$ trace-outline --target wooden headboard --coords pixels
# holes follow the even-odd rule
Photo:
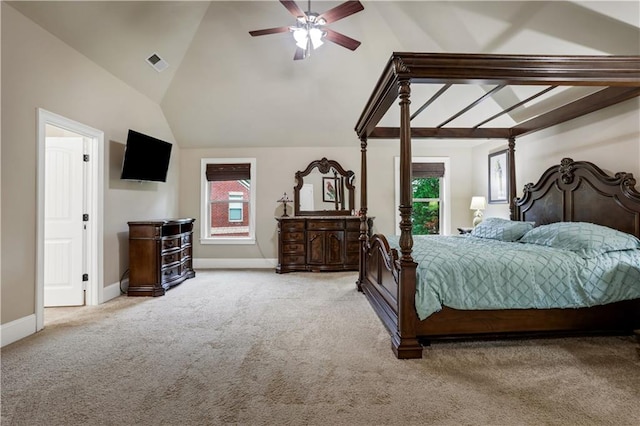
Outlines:
[[[612,177],[592,163],[584,161],[574,161],[569,158],[564,158],[559,165],[552,167],[545,171],[537,183],[524,185],[524,195],[516,200],[512,216],[513,220],[533,221],[537,226],[561,221],[574,222],[588,222],[606,226],[640,237],[640,194],[635,188],[636,181],[631,173],[619,172]]]

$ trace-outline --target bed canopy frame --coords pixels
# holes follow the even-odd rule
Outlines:
[[[509,161],[515,166],[514,150],[516,138],[547,128],[632,98],[640,96],[640,56],[559,56],[462,54],[394,52],[385,67],[354,129],[362,143],[362,182],[366,182],[366,145],[368,139],[399,139],[401,146],[401,161],[411,162],[411,140],[423,138],[456,139],[504,139],[509,141]],[[556,88],[561,87],[592,86],[602,89],[510,127],[488,127],[489,122],[528,104]],[[435,101],[446,93],[454,85],[474,85],[493,86],[485,94],[435,127],[411,127],[411,121],[430,107]],[[492,98],[500,90],[511,85],[543,86],[537,93],[505,108],[499,113],[479,121],[471,127],[446,127],[448,123]],[[410,111],[411,86],[417,84],[444,85],[412,115]],[[379,127],[378,124],[399,97],[400,127]],[[410,197],[410,192],[404,191],[410,184],[410,168],[401,172],[401,192]],[[510,184],[510,200],[515,200],[515,167],[511,167]],[[361,202],[366,214],[367,202],[366,191],[361,191]],[[410,205],[410,199],[401,199],[401,205]]]
[[[418,342],[420,331],[414,305],[415,287],[415,264],[412,257],[411,139],[433,138],[442,139],[504,139],[508,141],[508,160],[511,164],[509,178],[509,201],[512,219],[518,220],[515,172],[515,142],[518,138],[630,99],[640,95],[640,56],[560,56],[425,53],[394,52],[387,63],[356,125],[355,130],[361,142],[361,161],[360,238],[361,250],[358,289],[366,294],[374,308],[392,334],[392,348],[399,358],[421,357],[422,349]],[[395,257],[391,251],[381,262],[386,262],[387,279],[395,281],[398,287],[384,295],[376,294],[367,271],[372,248],[367,227],[367,142],[371,139],[400,139],[400,254]],[[428,111],[432,111],[437,99],[446,96],[456,85],[474,85],[482,87],[482,95],[439,124],[428,127],[412,126],[412,120]],[[558,88],[593,88],[591,92],[508,127],[491,126],[499,118],[541,99]],[[496,93],[510,86],[535,86],[533,92],[523,99],[502,107],[500,112],[479,119],[472,126],[456,127],[451,124],[462,115],[495,98]],[[413,115],[410,110],[412,86],[420,84],[439,85],[434,94],[417,108]],[[399,127],[385,127],[378,125],[396,102],[399,106]],[[628,192],[640,211],[640,199],[633,186],[636,182],[630,174],[626,174],[626,185],[631,188]],[[500,324],[487,325],[486,333],[503,331]],[[448,319],[456,321],[464,319],[456,314]],[[635,234],[640,236],[639,225],[634,225]],[[504,321],[518,321],[519,315]],[[388,247],[378,247],[384,252],[389,252]],[[475,321],[484,321],[474,313]],[[384,299],[394,298],[398,299],[388,303]],[[380,280],[378,288],[387,285]],[[380,244],[374,235],[373,241]]]

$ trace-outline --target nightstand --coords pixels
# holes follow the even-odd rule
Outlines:
[[[457,229],[461,235],[466,234],[468,234],[472,232],[473,228],[459,227]]]

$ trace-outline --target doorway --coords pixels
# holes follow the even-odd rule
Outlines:
[[[38,113],[38,198],[36,312],[36,331],[44,327],[45,306],[72,306],[95,305],[102,303],[103,298],[102,239],[102,205],[104,136],[103,132],[39,108]]]

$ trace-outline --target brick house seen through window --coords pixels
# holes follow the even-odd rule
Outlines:
[[[256,196],[256,158],[201,158],[202,183],[201,200],[201,232],[200,243],[205,244],[255,244],[255,230],[256,214],[255,210]]]
[[[215,181],[209,182],[209,190],[210,210],[211,236],[235,237],[249,235],[249,209],[245,207],[249,201],[249,193],[250,187],[249,182],[241,180],[230,180],[228,181]]]

